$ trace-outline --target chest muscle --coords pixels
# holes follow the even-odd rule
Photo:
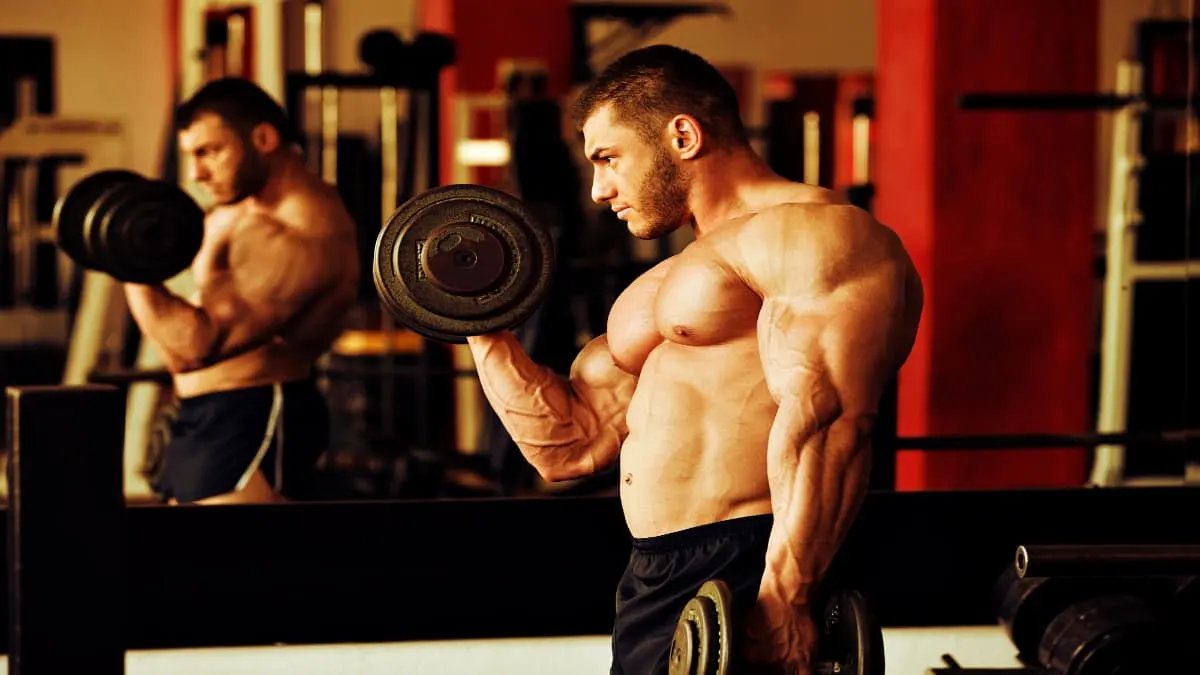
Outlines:
[[[690,346],[714,345],[753,334],[761,304],[760,298],[726,267],[710,256],[684,254],[664,262],[632,283],[614,304],[608,324],[609,344],[617,364],[625,370],[638,374],[651,352],[664,342]]]

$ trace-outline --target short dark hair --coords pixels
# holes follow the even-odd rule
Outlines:
[[[245,136],[258,124],[265,123],[276,128],[283,144],[295,142],[297,137],[282,106],[257,84],[244,78],[228,77],[209,81],[190,98],[178,106],[175,117],[175,127],[178,132],[191,125],[201,114],[210,113],[220,117],[235,131]]]
[[[645,47],[626,53],[608,66],[585,87],[573,106],[572,115],[576,130],[580,132],[588,118],[600,108],[610,106],[618,122],[634,127],[645,141],[652,142],[659,140],[668,121],[677,114],[689,114],[697,119],[708,136],[725,146],[747,144],[747,135],[742,121],[736,92],[726,78],[711,64],[693,52],[675,46],[659,44]]]

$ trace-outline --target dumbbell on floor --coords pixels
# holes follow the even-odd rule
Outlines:
[[[204,211],[180,187],[164,181],[151,180],[126,170],[106,170],[89,175],[70,188],[55,205],[53,220],[58,246],[68,257],[83,268],[105,273],[122,282],[147,284],[164,282],[188,268],[201,247],[204,230]]]
[[[669,675],[738,675],[736,667],[730,665],[736,648],[735,639],[737,631],[732,619],[732,596],[727,584],[717,578],[705,583],[688,603],[679,618],[670,649],[669,660]],[[855,590],[843,590],[830,597],[817,624],[820,633],[813,664],[814,675],[884,675],[885,667],[882,633],[862,595]]]

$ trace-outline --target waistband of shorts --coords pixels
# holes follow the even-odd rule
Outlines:
[[[280,386],[285,395],[299,390],[314,389],[318,386],[315,374],[307,377],[291,380],[283,380],[275,383],[213,391],[188,397],[179,397],[177,402],[181,405],[200,405],[208,401],[236,399],[257,396],[271,396],[275,387]]]
[[[727,519],[650,537],[634,538],[631,543],[634,550],[645,552],[661,552],[673,550],[720,538],[739,537],[768,536],[773,523],[773,517],[770,513]]]

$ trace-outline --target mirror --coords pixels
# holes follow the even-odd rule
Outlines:
[[[185,4],[168,63],[140,57],[123,71],[179,84],[179,96],[164,86],[135,101],[111,101],[86,87],[117,87],[114,73],[83,73],[81,27],[58,26],[55,47],[1,38],[25,59],[2,58],[0,116],[5,188],[3,273],[4,384],[102,382],[128,388],[126,480],[130,503],[158,505],[152,482],[173,427],[185,425],[161,357],[130,321],[121,286],[82,271],[55,251],[49,226],[54,199],[90,171],[116,165],[171,179],[206,204],[173,134],[144,153],[146,129],[161,126],[162,109],[220,76],[250,76],[288,112],[307,170],[334,186],[356,227],[359,290],[344,326],[314,360],[296,428],[269,391],[233,408],[267,429],[275,409],[289,438],[328,438],[313,458],[312,497],[323,501],[617,495],[623,476],[613,467],[585,479],[547,482],[520,454],[483,395],[469,350],[407,330],[381,303],[372,273],[379,227],[410,197],[443,183],[475,183],[517,194],[555,240],[557,263],[549,294],[516,335],[537,363],[564,375],[582,348],[602,333],[616,299],[640,276],[695,241],[686,226],[658,239],[635,239],[610,208],[591,201],[595,171],[569,113],[584,87],[604,66],[639,46],[664,42],[692,50],[712,63],[735,91],[751,148],[778,176],[822,188],[869,211],[901,236],[924,280],[927,306],[912,356],[882,396],[873,437],[872,490],[907,490],[1195,484],[1200,464],[1184,462],[1182,434],[1198,428],[1195,275],[1196,219],[1195,3],[1109,0],[1082,14],[1062,12],[1034,21],[964,3],[921,17],[869,0],[851,0],[815,13],[807,3],[754,0],[683,4],[567,2],[533,22],[495,16],[487,29],[462,22],[453,46],[439,36],[453,32],[409,3],[351,9],[347,3],[212,1]],[[35,149],[29,120],[87,121],[87,161],[59,157],[83,127],[63,124],[58,136]],[[166,285],[183,298],[195,293],[198,279],[186,272]],[[29,15],[27,24],[51,30],[48,18]],[[507,41],[475,38],[473,31],[508,35]],[[40,63],[38,72],[14,71],[17,63]],[[266,445],[260,463],[277,457]]]

